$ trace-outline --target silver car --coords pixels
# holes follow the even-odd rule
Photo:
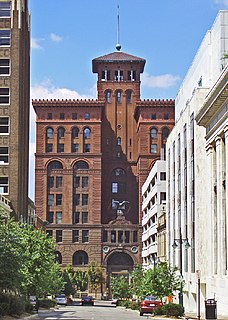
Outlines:
[[[57,295],[55,299],[57,304],[60,305],[65,305],[66,307],[67,303],[67,299],[65,295],[66,294],[60,294],[58,295]]]

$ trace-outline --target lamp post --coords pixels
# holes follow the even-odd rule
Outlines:
[[[180,262],[180,269],[181,281],[181,285],[179,295],[179,305],[180,303],[183,307],[183,286],[182,282],[183,278],[182,261],[182,245],[184,244],[186,249],[187,249],[191,246],[190,245],[187,238],[182,238],[182,234],[180,229],[180,235],[179,239],[175,238],[172,246],[174,249],[175,250],[178,246],[179,243],[180,247],[180,256],[179,254]]]

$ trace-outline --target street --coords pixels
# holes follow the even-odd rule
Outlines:
[[[95,306],[81,306],[78,302],[74,305],[70,306],[60,306],[53,310],[48,311],[40,310],[36,319],[55,320],[59,319],[66,320],[118,320],[116,319],[123,320],[127,320],[132,319],[130,320],[146,319],[151,317],[148,315],[141,317],[139,316],[139,312],[111,305],[110,301],[95,301]]]

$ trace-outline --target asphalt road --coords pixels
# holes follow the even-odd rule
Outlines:
[[[45,320],[56,320],[60,319],[61,320],[132,320],[147,319],[151,319],[149,315],[139,316],[139,312],[132,310],[114,306],[108,301],[95,301],[95,306],[81,306],[78,302],[74,305],[70,306],[61,306],[57,309],[51,310],[50,311],[40,310],[37,315],[36,319]]]

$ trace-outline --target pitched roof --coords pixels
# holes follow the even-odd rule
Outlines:
[[[139,57],[135,56],[119,51],[115,51],[115,52],[101,56],[92,60],[93,68],[93,72],[97,72],[97,64],[100,63],[107,63],[126,62],[136,62],[141,64],[142,65],[142,69],[141,73],[143,71],[146,60]]]

